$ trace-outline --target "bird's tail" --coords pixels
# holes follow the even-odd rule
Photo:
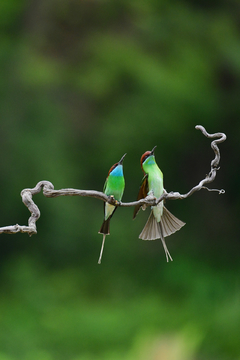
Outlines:
[[[109,235],[110,233],[110,222],[111,216],[106,220],[104,220],[100,229],[98,233],[106,235]]]
[[[185,225],[186,224],[177,218],[172,214],[164,207],[163,208],[163,213],[161,217],[161,221],[157,222],[155,217],[154,216],[153,211],[151,211],[150,215],[144,228],[139,236],[140,239],[145,240],[150,240],[161,239],[165,252],[167,260],[168,262],[168,259],[172,260],[171,256],[168,250],[165,242],[164,237],[168,236],[181,229],[181,227]]]
[[[98,233],[103,234],[103,238],[102,243],[100,254],[98,262],[98,264],[101,264],[101,261],[104,247],[105,241],[105,237],[110,234],[109,228],[110,224],[110,218],[112,217],[107,218],[109,219],[103,221],[102,225]]]
[[[104,246],[106,234],[103,234],[103,239],[101,249],[99,258],[98,263],[99,264],[101,264],[101,262]]]

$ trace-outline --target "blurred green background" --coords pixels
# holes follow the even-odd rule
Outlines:
[[[133,208],[119,208],[111,221],[111,236],[107,238],[101,267],[97,264],[102,238],[98,233],[103,217],[103,203],[96,199],[76,197],[45,198],[41,193],[33,197],[42,212],[37,224],[38,234],[30,238],[25,234],[1,235],[0,268],[0,360],[240,360],[240,265],[239,224],[240,198],[237,192],[239,182],[240,84],[240,4],[238,0],[133,1],[29,0],[0,0],[0,146],[1,226],[17,224],[26,225],[29,215],[28,209],[22,204],[20,194],[22,189],[35,186],[39,180],[50,180],[57,189],[68,187],[101,191],[109,168],[127,151],[124,166],[126,185],[123,201],[135,201],[142,176],[139,160],[142,153],[156,145],[155,157],[164,174],[165,188],[169,191],[186,192],[200,181],[210,169],[210,163],[214,156],[209,140],[193,127],[200,123],[209,132],[225,132],[228,138],[221,146],[221,168],[212,187],[226,190],[226,195],[202,191],[183,201],[168,201],[167,208],[188,224],[166,240],[174,261],[168,264],[160,241],[146,242],[137,239],[149,215],[143,212],[132,222]]]

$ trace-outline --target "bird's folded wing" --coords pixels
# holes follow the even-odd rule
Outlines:
[[[139,191],[137,199],[137,201],[146,197],[148,193],[149,189],[148,188],[148,175],[146,174],[142,180],[142,182]],[[141,207],[141,205],[136,205],[134,209],[133,219],[135,218]]]

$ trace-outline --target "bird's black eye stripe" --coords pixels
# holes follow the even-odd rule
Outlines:
[[[143,163],[148,157],[148,155],[145,155],[143,159]]]

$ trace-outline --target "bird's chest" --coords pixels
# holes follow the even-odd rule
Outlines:
[[[121,176],[110,176],[108,180],[107,186],[105,191],[106,195],[113,195],[116,200],[120,201],[123,193],[124,187],[124,178]]]
[[[149,191],[153,191],[155,197],[159,198],[162,195],[163,191],[163,178],[159,172],[155,172],[153,173],[148,175],[148,179]]]

